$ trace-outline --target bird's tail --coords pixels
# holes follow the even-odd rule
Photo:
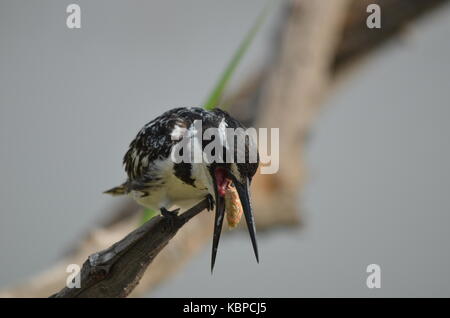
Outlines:
[[[123,195],[128,193],[123,183],[122,185],[115,187],[103,192],[103,193],[108,194],[115,196]]]

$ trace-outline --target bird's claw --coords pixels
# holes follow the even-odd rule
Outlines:
[[[179,208],[177,209],[172,210],[170,211],[163,207],[159,210],[161,211],[161,215],[165,217],[174,217],[178,216],[178,214],[180,210]]]
[[[168,210],[165,208],[163,207],[159,210],[161,211],[161,215],[168,220],[166,230],[174,227],[175,226],[180,209]]]

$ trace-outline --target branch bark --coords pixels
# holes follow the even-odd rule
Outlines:
[[[80,280],[81,284],[80,288],[71,288],[65,287],[59,292],[51,296],[55,298],[76,297],[94,297],[98,298],[103,297],[125,297],[129,295],[139,282],[146,269],[159,253],[185,224],[191,219],[209,206],[209,201],[205,199],[190,209],[180,215],[168,217],[156,216],[129,234],[124,238],[103,251],[90,255],[84,263],[80,273]]]

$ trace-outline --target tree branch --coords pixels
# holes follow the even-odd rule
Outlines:
[[[65,287],[59,292],[51,296],[56,298],[67,297],[125,297],[129,295],[139,282],[144,272],[153,260],[175,235],[182,226],[199,213],[209,207],[209,201],[205,199],[181,215],[170,217],[156,216],[126,236],[126,237],[104,250],[90,255],[83,265],[80,274],[81,288],[71,288]]]

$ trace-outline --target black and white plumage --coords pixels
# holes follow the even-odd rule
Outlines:
[[[224,189],[227,182],[232,182],[238,192],[252,241],[255,254],[258,261],[258,252],[255,234],[255,230],[249,194],[249,187],[253,176],[258,168],[259,158],[256,163],[225,163],[225,157],[222,163],[215,162],[209,163],[204,162],[198,163],[174,162],[171,155],[175,145],[180,142],[182,136],[193,136],[192,132],[195,128],[193,124],[195,120],[201,120],[203,132],[209,128],[215,128],[224,133],[225,128],[246,128],[240,123],[223,110],[217,109],[207,111],[201,108],[193,107],[189,108],[177,108],[167,111],[144,126],[131,143],[124,157],[123,162],[128,178],[123,184],[105,192],[114,195],[129,194],[140,204],[148,208],[164,211],[175,206],[184,209],[190,208],[208,196],[214,198],[216,212],[214,230],[211,270],[213,269],[225,212]],[[245,151],[247,160],[250,146],[246,141],[244,149],[227,149],[236,155],[240,151]],[[209,141],[203,141],[202,145],[203,149]]]

